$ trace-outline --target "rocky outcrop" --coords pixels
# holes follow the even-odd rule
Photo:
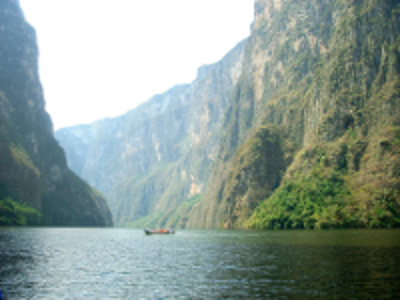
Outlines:
[[[20,220],[14,221],[8,218],[15,213],[12,208],[21,208],[19,212],[29,211],[36,213],[35,225],[112,226],[112,218],[104,197],[80,179],[68,169],[64,152],[53,136],[52,122],[44,108],[45,104],[41,84],[39,80],[37,60],[38,54],[35,31],[25,20],[17,0],[1,0],[0,5],[0,166],[0,216],[3,223],[8,224],[30,224],[23,216],[16,216]]]

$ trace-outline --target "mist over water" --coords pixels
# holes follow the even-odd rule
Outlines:
[[[0,288],[7,299],[34,298],[83,298],[87,299],[110,298],[221,298],[225,297],[242,298],[272,297],[277,298],[393,298],[400,295],[400,230],[377,231],[373,230],[326,231],[180,231],[173,235],[146,236],[143,231],[130,229],[20,228],[0,229]]]

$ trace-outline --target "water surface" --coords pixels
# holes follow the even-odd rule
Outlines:
[[[30,228],[0,228],[0,289],[8,299],[77,298],[93,299],[110,298],[234,298],[288,298],[292,299],[333,298],[400,298],[400,230],[298,231],[179,231],[174,235],[160,235],[146,236],[141,230],[125,229]]]

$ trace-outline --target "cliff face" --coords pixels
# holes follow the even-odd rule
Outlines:
[[[287,1],[258,0],[255,4],[255,18],[252,33],[247,43],[242,75],[237,84],[227,115],[227,127],[204,199],[191,213],[188,226],[211,228],[220,227],[231,228],[247,226],[257,228],[387,227],[399,226],[399,181],[397,175],[399,171],[399,39],[399,3],[391,1]],[[250,221],[246,221],[258,206]],[[259,205],[260,199],[268,198]]]
[[[9,0],[1,0],[0,5],[0,166],[0,224],[80,225],[95,226],[112,225],[111,215],[104,198],[76,176],[67,168],[65,154],[54,138],[51,119],[44,109],[44,101],[42,89],[39,79],[37,62],[38,52],[36,41],[35,31],[25,20],[17,1]]]
[[[61,130],[57,134],[77,172],[82,168],[82,175],[109,197],[113,213],[119,224],[180,226],[191,228],[314,228],[347,227],[400,227],[400,116],[399,112],[400,6],[396,1],[256,0],[254,21],[251,36],[218,63],[199,70],[200,77],[191,85],[177,87],[162,95],[156,96],[147,103],[120,118],[98,122],[86,128],[82,127]],[[72,147],[71,138],[78,148]]]
[[[185,225],[176,211],[187,210],[188,201],[193,204],[193,196],[203,193],[208,179],[210,164],[214,160],[217,150],[218,135],[221,128],[225,109],[228,104],[231,91],[241,72],[241,65],[245,42],[241,42],[217,64],[200,67],[198,77],[192,84],[175,86],[164,94],[157,95],[137,108],[118,118],[104,120],[88,125],[65,128],[56,132],[56,136],[60,143],[66,150],[70,166],[74,171],[100,190],[107,197],[116,222],[121,225],[132,223],[143,225]]]

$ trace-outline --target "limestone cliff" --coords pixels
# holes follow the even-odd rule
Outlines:
[[[105,200],[101,195],[80,179],[67,168],[64,151],[54,138],[51,119],[44,109],[45,105],[42,88],[39,80],[37,63],[38,53],[35,31],[25,20],[17,0],[0,0],[0,7],[0,225],[75,225],[98,226],[112,225],[111,215]]]
[[[247,42],[242,75],[238,82],[228,110],[226,130],[203,202],[194,209],[189,217],[189,227],[230,228],[247,226],[257,228],[386,227],[399,226],[400,207],[398,174],[400,165],[399,148],[399,48],[399,3],[394,1],[300,1],[256,0],[255,5],[255,19],[251,35]],[[246,221],[258,206],[250,221]]]
[[[222,128],[223,116],[228,103],[231,91],[241,72],[241,65],[245,43],[241,42],[218,63],[201,67],[196,80],[191,84],[175,86],[163,94],[156,95],[142,105],[120,117],[99,121],[92,124],[61,129],[56,132],[56,136],[60,143],[66,150],[70,166],[74,171],[100,190],[107,198],[117,224],[124,225],[134,223],[140,225],[176,225],[185,226],[178,212],[182,210],[186,211],[196,197],[204,191],[208,179],[210,166],[217,152],[219,132]]]
[[[119,118],[101,121],[89,126],[63,129],[57,133],[60,143],[66,147],[70,165],[85,178],[109,197],[111,208],[118,224],[141,226],[171,225],[192,228],[272,228],[400,227],[400,116],[399,111],[400,7],[398,1],[295,0],[255,0],[255,20],[250,37],[238,46],[217,64],[199,69],[199,78],[190,85],[176,87],[162,95],[158,95],[140,107]]]

